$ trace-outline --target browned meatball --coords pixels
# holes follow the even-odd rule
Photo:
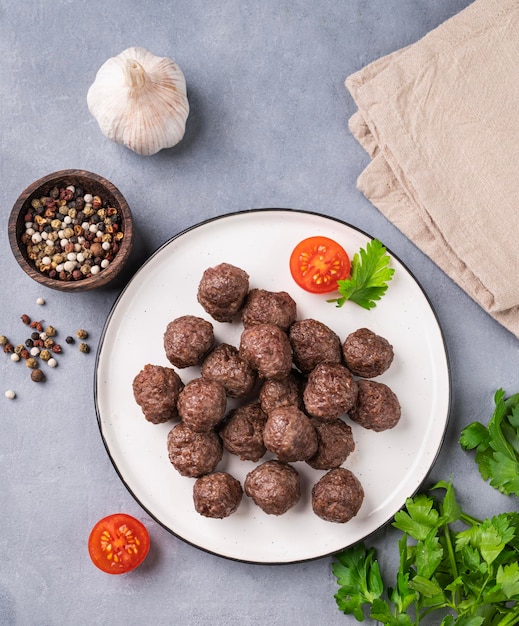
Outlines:
[[[185,424],[195,431],[200,432],[205,432],[211,430],[223,419],[225,412],[227,399],[225,389],[220,383],[202,378],[197,378],[188,382],[180,393],[177,406],[179,414]]]
[[[236,511],[242,499],[243,491],[240,482],[227,472],[216,472],[199,477],[195,482],[193,489],[193,499],[195,510],[201,515],[210,518],[214,518],[221,519],[229,516]]]
[[[249,275],[242,269],[227,263],[222,263],[214,267],[205,269],[198,287],[197,299],[206,312],[219,322],[231,322],[242,306],[249,289]]]
[[[364,492],[361,484],[357,478],[350,470],[343,468],[337,468],[329,471],[315,484],[312,490],[312,507],[315,514],[326,521],[341,523],[347,522],[357,515],[364,498]]]
[[[318,441],[318,446],[317,453],[306,462],[313,468],[319,470],[327,470],[339,467],[355,449],[355,444],[351,427],[340,419],[325,421],[313,418],[312,423],[317,433]]]
[[[134,397],[137,403],[141,408],[145,418],[151,423],[158,424],[178,417],[177,402],[183,383],[177,373],[171,368],[156,365],[146,364],[142,370],[135,377],[132,385]]]
[[[235,398],[239,398],[245,396],[251,392],[257,379],[256,373],[247,361],[240,357],[238,349],[233,346],[224,343],[217,346],[207,355],[201,367],[201,373],[204,378],[216,381],[222,384],[225,388],[228,396]]]
[[[294,362],[297,367],[304,373],[309,374],[320,362],[330,362],[341,363],[342,359],[341,344],[339,336],[327,326],[321,322],[314,319],[308,318],[294,323],[291,327],[289,333],[290,342],[293,350]]]
[[[357,383],[348,368],[338,363],[321,363],[314,368],[308,377],[303,396],[306,411],[312,416],[325,420],[334,419],[347,412],[354,405],[357,395]]]
[[[350,409],[349,414],[350,418],[357,423],[365,428],[379,432],[393,428],[399,422],[401,415],[401,407],[398,399],[395,393],[385,384],[375,381],[362,379],[357,381],[358,387],[358,395],[355,405]]]
[[[372,378],[380,375],[386,371],[392,363],[394,356],[393,347],[386,339],[376,334],[372,331],[366,328],[361,328],[350,334],[343,343],[342,349],[345,362],[349,369],[357,376],[365,378]]]
[[[286,291],[274,292],[261,289],[252,289],[248,295],[242,313],[242,322],[245,328],[255,325],[267,323],[276,325],[286,331],[296,319],[296,303]]]
[[[263,410],[267,413],[273,409],[282,406],[289,406],[294,405],[303,408],[303,402],[302,397],[304,386],[304,379],[300,373],[296,370],[292,370],[288,377],[280,380],[265,380],[259,392],[259,399]]]
[[[191,477],[198,477],[213,471],[222,458],[223,448],[221,440],[217,433],[213,431],[198,433],[192,430],[182,422],[172,428],[167,437],[167,447],[169,460],[181,475]]]
[[[292,350],[287,335],[277,326],[270,324],[259,324],[244,330],[241,336],[239,354],[244,359],[256,370],[261,378],[274,379],[282,379],[287,377],[292,367]]]
[[[301,495],[299,474],[291,465],[275,460],[271,460],[260,465],[246,475],[244,486],[244,491],[265,513],[273,515],[281,515],[297,504]]]
[[[190,315],[186,315],[175,319],[168,324],[163,338],[166,355],[169,361],[178,368],[184,368],[198,364],[206,353],[210,350],[214,342],[214,331],[211,323],[199,317]]]
[[[317,452],[317,434],[309,417],[295,406],[274,408],[269,414],[263,433],[264,443],[267,449],[277,455],[279,460],[288,462],[303,461],[312,457]]]
[[[231,411],[224,421],[219,431],[224,446],[229,452],[238,456],[243,460],[257,461],[265,454],[266,450],[263,440],[263,432],[267,417],[258,402],[254,402],[237,408]]]

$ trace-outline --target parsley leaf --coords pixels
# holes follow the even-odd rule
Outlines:
[[[462,448],[466,450],[476,450],[475,459],[481,475],[484,480],[488,480],[490,485],[506,495],[519,495],[519,394],[515,394],[506,399],[503,389],[499,389],[494,396],[495,410],[489,421],[487,427],[478,421],[473,422],[463,429],[459,442]]]
[[[387,586],[382,578],[374,547],[368,549],[361,543],[336,555],[337,562],[332,567],[340,588],[335,596],[339,610],[352,615],[361,623],[367,616],[389,626],[417,626],[426,616],[442,626],[510,626],[519,623],[519,513],[505,513],[480,521],[465,513],[457,502],[452,482],[439,481],[428,493],[419,493],[407,501],[404,509],[396,515],[393,525],[402,533],[398,543],[400,557],[394,586]]]
[[[383,585],[378,563],[374,558],[374,549],[366,550],[364,544],[358,544],[348,551],[338,556],[337,561],[333,566],[333,573],[337,578],[340,586],[340,590],[335,597],[338,605],[343,612],[353,614],[359,622],[364,620],[363,606],[371,604],[382,594]]]
[[[351,264],[351,273],[348,279],[338,281],[337,286],[341,297],[327,301],[335,302],[337,307],[341,307],[348,299],[366,309],[372,309],[385,293],[388,287],[388,282],[392,279],[395,269],[388,267],[390,259],[385,248],[379,240],[374,239],[353,256]]]

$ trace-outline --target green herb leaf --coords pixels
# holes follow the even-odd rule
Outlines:
[[[418,494],[414,499],[410,498],[406,501],[406,511],[402,510],[395,515],[393,526],[406,533],[413,538],[419,540],[424,540],[428,535],[431,530],[436,528],[439,517],[438,511],[434,508],[434,500],[424,494]]]
[[[395,516],[394,527],[402,532],[398,542],[399,562],[394,586],[386,586],[382,578],[374,549],[368,549],[362,544],[349,549],[338,555],[334,570],[341,586],[335,597],[340,610],[353,615],[359,621],[364,621],[366,615],[388,626],[417,626],[426,616],[442,626],[511,626],[519,623],[519,512],[505,513],[480,521],[464,512],[457,503],[452,482],[439,481],[428,493],[420,493],[407,500],[405,508]]]
[[[376,301],[380,300],[388,288],[388,282],[392,279],[395,269],[388,267],[390,259],[386,249],[379,240],[374,239],[352,257],[350,278],[338,281],[338,290],[341,295],[339,298],[328,300],[328,302],[335,302],[337,307],[341,307],[348,299],[368,310],[376,307]]]
[[[519,598],[519,565],[516,561],[499,567],[496,576],[496,582],[502,589],[505,599],[515,599]]]
[[[490,485],[506,495],[519,495],[519,393],[505,399],[504,390],[498,389],[494,396],[495,410],[489,421],[487,427],[478,421],[473,422],[463,429],[459,441],[462,448],[466,450],[476,450],[475,459],[482,477],[485,481],[489,481]]]
[[[375,559],[375,549],[366,550],[365,544],[361,543],[337,556],[337,562],[333,565],[332,570],[340,587],[339,591],[335,597],[339,608],[346,614],[353,614],[358,621],[364,620],[363,606],[372,604],[374,600],[381,596],[384,589],[378,563]]]

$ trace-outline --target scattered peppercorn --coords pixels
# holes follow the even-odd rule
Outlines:
[[[5,397],[8,399],[12,399],[16,398],[16,393],[12,390],[7,390],[5,393]]]
[[[41,297],[39,297],[38,299],[37,297],[36,303],[39,305],[43,305],[45,304],[45,300]]]
[[[51,359],[51,354],[49,350],[47,349],[43,349],[40,353],[40,355],[39,355],[42,360],[47,361]]]
[[[39,369],[37,368],[38,369],[34,369],[31,373],[31,380],[35,382],[42,382],[45,380],[45,376],[43,372]]]
[[[62,347],[52,338],[59,333],[54,326],[49,325],[43,330],[43,320],[32,320],[26,313],[21,316],[21,321],[32,329],[30,336],[25,339],[23,344],[12,344],[5,335],[0,335],[0,345],[5,353],[10,354],[11,361],[16,362],[23,359],[26,365],[31,371],[31,379],[35,382],[41,382],[47,379],[39,364],[46,362],[51,369],[57,367],[58,363],[53,354],[62,354]],[[89,336],[87,330],[79,329],[76,333],[78,338],[85,339]],[[79,350],[84,353],[90,352],[90,346],[83,342],[79,346]],[[77,341],[72,335],[68,335],[65,340],[67,344],[73,344]],[[39,299],[41,304],[45,303],[43,299]],[[15,395],[10,389],[6,396],[11,393]]]

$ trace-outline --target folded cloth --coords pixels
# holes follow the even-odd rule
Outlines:
[[[358,178],[357,186],[370,201],[464,290],[502,325],[519,337],[519,0],[475,0],[472,4],[415,43],[376,61],[347,78],[345,83],[359,109],[349,120],[350,130],[371,157],[371,162]]]

